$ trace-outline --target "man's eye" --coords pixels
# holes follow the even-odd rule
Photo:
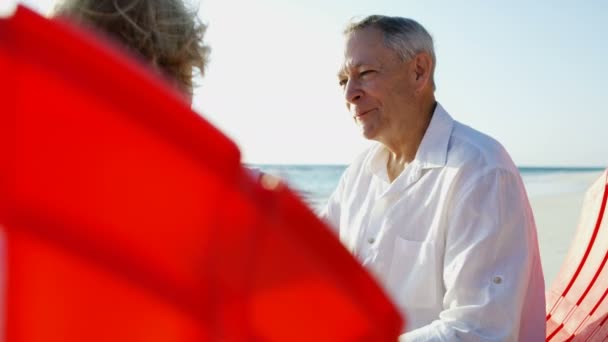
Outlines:
[[[342,87],[344,87],[346,85],[347,81],[346,79],[340,79],[339,81],[339,85]]]
[[[361,77],[372,74],[375,71],[373,70],[365,70],[360,72],[360,76],[363,76]]]

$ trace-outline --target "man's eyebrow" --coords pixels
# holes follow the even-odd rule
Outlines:
[[[347,70],[350,69],[357,69],[361,67],[365,63],[359,63],[355,64],[347,65],[342,65],[339,69],[337,73],[337,76],[338,78],[343,77],[347,74]]]

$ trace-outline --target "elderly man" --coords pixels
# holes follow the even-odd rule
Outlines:
[[[345,31],[346,42],[343,66],[339,72],[339,83],[343,89],[347,107],[366,138],[378,142],[352,163],[345,172],[321,216],[338,229],[341,241],[377,278],[407,317],[408,324],[402,338],[408,341],[543,341],[545,334],[545,314],[544,283],[533,216],[521,178],[516,167],[503,147],[493,139],[454,120],[434,98],[434,79],[435,55],[431,36],[421,25],[411,19],[381,16],[371,16],[349,26]]]

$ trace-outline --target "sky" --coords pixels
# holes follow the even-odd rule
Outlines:
[[[608,1],[490,1],[474,0],[463,2],[444,0],[409,1],[405,0],[306,0],[190,0],[198,6],[201,19],[209,26],[204,40],[213,49],[205,77],[197,81],[201,85],[195,90],[194,108],[237,143],[247,163],[306,164],[348,164],[371,143],[364,139],[347,110],[336,76],[343,54],[342,28],[353,18],[374,14],[383,14],[413,18],[425,26],[434,38],[437,58],[435,77],[437,87],[436,98],[455,119],[493,137],[503,144],[518,166],[554,166],[565,167],[608,166],[608,143],[602,140],[608,136],[608,112],[603,102],[607,97],[608,61]],[[19,0],[24,4],[47,14],[55,0]]]

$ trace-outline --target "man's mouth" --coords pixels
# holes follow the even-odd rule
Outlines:
[[[361,117],[369,113],[375,109],[369,109],[371,110],[359,111],[356,112],[354,117],[357,118]]]

